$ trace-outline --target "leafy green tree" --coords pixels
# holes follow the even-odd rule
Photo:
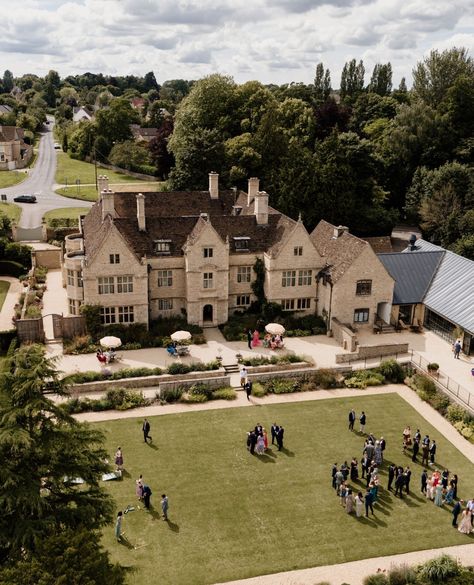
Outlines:
[[[144,91],[157,90],[159,90],[159,86],[156,80],[155,75],[153,71],[149,71],[151,72],[146,73],[144,79]]]
[[[262,158],[255,148],[254,140],[252,134],[247,132],[228,139],[224,144],[226,161],[226,165],[229,170],[230,182],[243,185],[246,179],[251,176],[257,176],[260,171],[262,163]]]
[[[85,528],[80,527],[74,530],[67,528],[59,534],[47,535],[39,541],[33,554],[26,553],[15,563],[8,563],[0,569],[0,585],[56,585],[60,584],[77,585],[123,585],[125,581],[125,569],[110,562],[108,552],[104,552],[98,533]]]
[[[374,67],[370,83],[369,82],[368,91],[374,93],[375,93],[381,96],[386,96],[390,95],[392,88],[392,67],[390,61],[389,63],[383,64],[378,63]]]
[[[455,83],[458,78],[462,76],[466,76],[471,79],[474,75],[474,62],[465,48],[458,48],[454,48],[440,52],[436,50],[431,51],[429,56],[417,64],[413,71],[413,90],[416,96],[420,98],[432,107],[437,108],[440,103],[446,98],[448,91]]]
[[[448,247],[454,252],[471,260],[474,260],[474,234],[463,236],[454,242],[455,243]]]
[[[114,145],[108,157],[111,164],[112,164],[125,169],[140,171],[140,167],[151,166],[151,159],[149,150],[144,146],[138,144],[133,140],[128,140]]]
[[[103,447],[103,435],[84,424],[77,422],[60,407],[46,396],[47,387],[53,387],[58,394],[64,394],[54,359],[46,358],[44,348],[38,344],[19,348],[10,359],[6,370],[0,374],[0,456],[2,463],[0,470],[0,548],[5,559],[14,560],[34,551],[43,539],[68,529],[73,530],[81,526],[87,530],[94,530],[112,521],[113,502],[100,484],[101,475],[110,469],[105,462],[107,454]],[[85,481],[79,486],[75,484],[74,479],[80,477]]]
[[[324,69],[323,63],[318,63],[315,74],[313,96],[315,106],[319,106],[327,101],[332,91],[330,73],[329,69]]]
[[[387,96],[382,96],[377,93],[369,93],[360,94],[353,106],[350,125],[353,130],[359,133],[363,132],[364,128],[369,124],[378,119],[382,119],[389,120],[393,119],[396,115],[399,104],[394,98]]]
[[[340,91],[341,99],[351,102],[364,90],[364,84],[365,68],[361,59],[357,64],[356,59],[352,59],[350,62],[346,62],[343,68],[341,76]]]
[[[157,135],[152,139],[148,145],[152,162],[155,166],[157,175],[167,181],[171,169],[174,165],[174,158],[168,149],[168,141],[173,131],[174,126],[172,117],[166,116],[158,130]]]
[[[9,70],[5,70],[2,81],[3,89],[4,93],[10,93],[14,86],[14,78],[12,72]]]
[[[347,131],[351,113],[350,108],[344,104],[338,104],[333,98],[329,98],[326,102],[316,109],[315,115],[316,123],[315,133],[317,138],[322,139],[326,138],[336,129],[341,132]]]
[[[102,156],[107,157],[114,143],[122,142],[131,139],[132,136],[130,128],[130,124],[139,123],[139,115],[132,107],[128,100],[121,98],[111,99],[109,107],[98,111],[96,115],[95,124],[96,134],[104,139],[103,143],[100,150]]]

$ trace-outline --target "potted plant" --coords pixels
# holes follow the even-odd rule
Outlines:
[[[243,355],[240,353],[236,353],[235,358],[236,356],[237,363],[242,363],[243,359]]]
[[[438,373],[439,368],[439,364],[435,363],[430,363],[427,365],[427,369],[429,373],[433,375]]]

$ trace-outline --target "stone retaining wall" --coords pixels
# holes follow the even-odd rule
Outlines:
[[[119,379],[115,380],[103,380],[72,385],[68,388],[71,394],[81,394],[97,392],[106,392],[110,389],[119,387],[129,389],[157,387],[164,383],[172,382],[173,383],[177,382],[177,385],[188,383],[192,384],[213,378],[223,378],[225,373],[225,369],[221,369],[202,372],[192,372],[188,374],[175,375],[165,374],[161,375],[140,377]]]
[[[361,360],[386,356],[393,356],[396,354],[404,354],[408,353],[409,343],[393,343],[395,344],[390,344],[370,346],[359,346],[358,351],[354,353],[340,354],[336,354],[336,363],[341,364]]]
[[[280,378],[297,378],[306,375],[312,374],[322,369],[329,369],[337,373],[345,375],[352,371],[351,367],[343,366],[342,367],[330,368],[321,368],[311,367],[275,372],[276,371],[271,371],[256,373],[249,372],[248,378],[254,382],[263,381],[277,377]]]
[[[159,391],[160,397],[162,391],[166,390],[175,389],[179,387],[190,387],[197,383],[205,384],[211,388],[214,389],[230,386],[230,376],[220,376],[218,377],[212,377],[196,379],[179,380],[161,381],[159,387]]]
[[[345,349],[349,350],[351,352],[355,352],[357,348],[357,334],[335,318],[332,318],[331,324],[331,328],[333,335],[334,339]]]
[[[308,368],[312,367],[312,364],[305,362],[295,362],[297,363],[283,364],[267,364],[259,366],[244,366],[247,370],[249,374],[265,373],[269,372],[273,372],[275,373],[283,371],[300,370],[303,368]]]

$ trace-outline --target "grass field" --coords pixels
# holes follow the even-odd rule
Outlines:
[[[83,207],[76,207],[72,208],[61,208],[53,210],[46,212],[43,218],[48,225],[52,219],[66,218],[67,219],[77,219],[78,215],[87,213],[89,210],[89,208]]]
[[[95,184],[95,171],[94,164],[81,161],[70,158],[66,153],[58,152],[57,161],[57,167],[55,179],[57,184],[66,184],[75,186],[76,180],[79,179],[82,184]],[[98,167],[97,174],[106,174],[109,178],[109,183],[143,182],[126,174],[122,174]]]
[[[18,205],[11,203],[0,202],[0,212],[9,217],[13,222],[17,222],[21,215],[21,209]]]
[[[2,309],[7,293],[10,287],[10,283],[6,281],[0,280],[0,310]]]
[[[24,172],[12,171],[0,171],[0,189],[10,187],[20,183],[25,180],[28,175]]]
[[[144,445],[141,432],[141,419],[128,419],[101,423],[112,459],[118,444],[123,448],[126,473],[123,481],[106,483],[121,510],[129,504],[136,505],[135,480],[141,472],[151,488],[154,511],[135,510],[125,516],[123,528],[131,547],[115,542],[112,526],[104,532],[104,542],[115,560],[134,569],[129,581],[170,585],[208,584],[276,572],[437,547],[474,542],[474,536],[467,537],[452,529],[450,509],[438,508],[419,494],[420,465],[412,464],[409,457],[401,453],[401,433],[407,423],[437,440],[440,466],[446,465],[460,476],[460,497],[473,496],[466,490],[474,485],[473,465],[397,394],[385,395],[188,413],[151,418],[153,445]],[[380,501],[375,505],[376,517],[358,519],[343,510],[331,486],[331,465],[362,455],[363,437],[347,430],[347,413],[352,406],[358,412],[365,409],[368,419],[367,430],[387,439],[386,462],[412,466],[411,495],[401,500],[381,488]],[[269,430],[273,421],[286,428],[284,452],[273,449],[265,457],[250,456],[245,447],[246,434],[259,421]],[[168,493],[170,503],[169,524],[159,519],[160,495]],[[382,472],[382,487],[386,487],[385,467]],[[358,491],[365,483],[352,486]]]

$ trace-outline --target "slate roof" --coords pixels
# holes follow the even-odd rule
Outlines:
[[[394,251],[392,245],[392,241],[390,236],[380,236],[378,237],[365,237],[364,240],[368,242],[376,254],[386,253],[390,253]]]
[[[12,142],[16,140],[23,140],[24,136],[24,132],[22,128],[19,128],[14,126],[10,126],[0,125],[0,142]]]
[[[208,220],[224,242],[229,238],[230,244],[230,253],[245,253],[242,249],[237,252],[234,245],[233,238],[249,237],[248,252],[253,253],[271,251],[274,245],[284,238],[287,230],[292,229],[296,222],[269,207],[268,225],[258,225],[253,212],[253,206],[242,205],[241,215],[232,215],[235,199],[235,192],[226,190],[219,192],[219,199],[211,199],[208,191],[145,193],[145,207],[146,231],[139,232],[136,214],[136,193],[114,193],[114,202],[116,217],[107,221],[113,223],[138,258],[155,256],[154,241],[162,239],[171,240],[170,256],[180,256],[188,237],[197,235],[204,221],[200,214],[207,214],[206,222]],[[102,203],[97,202],[83,221],[85,254],[93,256],[103,242]],[[241,198],[238,193],[238,201],[247,203],[247,195]]]
[[[8,105],[4,104],[0,104],[0,114],[7,114],[12,112],[14,110]]]
[[[430,251],[419,254],[392,253],[378,254],[378,257],[395,281],[393,300],[393,305],[422,303],[438,267],[445,253],[444,251]]]
[[[333,283],[337,282],[345,273],[350,267],[358,256],[370,246],[367,242],[345,231],[340,237],[334,237],[334,232],[335,226],[323,220],[322,219],[310,235],[312,241],[321,257],[325,260],[328,267],[327,271],[330,275]]]

